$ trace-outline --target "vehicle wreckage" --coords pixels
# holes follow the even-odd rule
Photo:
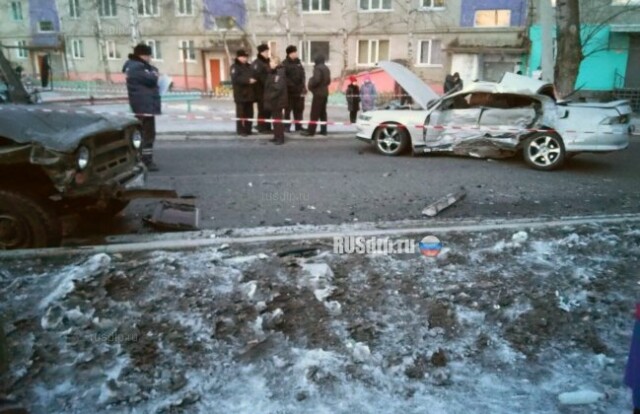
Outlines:
[[[138,155],[141,139],[138,122],[135,118],[111,116],[93,113],[68,113],[53,105],[35,104],[32,95],[28,93],[0,50],[0,249],[56,246],[60,244],[62,236],[60,217],[70,214],[112,216],[121,212],[133,198],[177,198],[174,190],[157,190],[145,188],[147,170]]]
[[[380,154],[395,156],[412,149],[413,154],[439,152],[482,158],[502,158],[511,157],[521,152],[528,165],[538,170],[553,170],[561,167],[567,158],[583,152],[604,153],[626,149],[629,143],[631,106],[624,100],[605,103],[580,103],[556,101],[552,85],[513,73],[506,73],[500,83],[474,82],[462,90],[440,97],[406,67],[394,62],[385,61],[378,64],[412,97],[415,106],[398,110],[379,110],[362,113],[357,120],[357,138],[375,145]]]

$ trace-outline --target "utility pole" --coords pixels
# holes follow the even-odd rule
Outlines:
[[[99,13],[99,11],[96,7],[96,34],[98,42],[100,56],[104,69],[107,82],[111,83],[112,79],[106,54],[106,44],[102,27],[101,19]]]
[[[135,46],[140,43],[140,39],[138,23],[138,16],[136,8],[136,0],[129,0],[128,3],[129,14],[130,32],[130,37],[132,49]]]
[[[554,66],[553,35],[555,24],[555,11],[551,4],[551,0],[539,0],[539,12],[540,16],[542,41],[541,60],[542,80],[551,83],[554,81]]]

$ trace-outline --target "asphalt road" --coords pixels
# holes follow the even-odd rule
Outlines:
[[[374,148],[352,139],[303,140],[289,141],[285,146],[275,146],[260,140],[161,141],[157,144],[156,159],[161,171],[149,174],[149,186],[177,189],[180,194],[196,196],[201,213],[201,227],[205,229],[300,224],[334,224],[359,221],[366,222],[421,219],[422,208],[440,197],[464,187],[467,191],[466,198],[441,214],[437,218],[493,218],[557,216],[638,212],[640,208],[640,139],[635,136],[627,151],[603,155],[582,154],[570,160],[563,170],[551,172],[540,172],[528,168],[521,159],[490,161],[442,155],[387,157],[377,154]],[[146,232],[141,219],[152,212],[154,203],[148,200],[134,201],[115,222],[82,226],[86,232],[105,234]]]

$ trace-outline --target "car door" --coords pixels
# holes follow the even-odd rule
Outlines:
[[[456,144],[463,141],[471,136],[477,135],[477,130],[482,108],[481,102],[478,102],[478,98],[481,97],[478,93],[468,93],[463,95],[458,94],[445,99],[428,117],[425,124],[425,131],[424,135],[426,147],[445,149],[449,149]]]

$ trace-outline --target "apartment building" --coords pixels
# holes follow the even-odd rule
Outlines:
[[[213,89],[229,77],[228,70],[237,48],[244,47],[253,51],[259,43],[269,43],[272,53],[282,57],[287,44],[298,45],[301,59],[311,69],[315,54],[324,53],[334,76],[372,69],[378,60],[395,59],[410,65],[425,81],[440,84],[447,73],[458,71],[465,80],[498,80],[504,71],[516,70],[528,53],[527,22],[529,7],[527,0],[14,0],[0,12],[2,21],[11,22],[0,27],[0,43],[10,47],[12,60],[23,63],[28,73],[39,73],[44,55],[53,63],[53,74],[70,79],[123,81],[122,65],[135,41],[144,41],[152,47],[156,64],[173,78],[176,87],[205,90]]]

